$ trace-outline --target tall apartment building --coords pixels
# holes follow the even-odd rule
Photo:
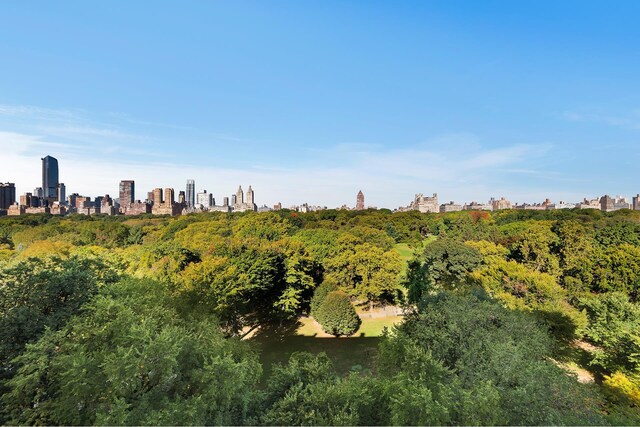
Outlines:
[[[50,156],[42,157],[42,185],[43,193],[42,197],[46,199],[56,199],[58,195],[57,193],[57,189],[59,182],[58,160]]]
[[[162,188],[155,188],[152,193],[153,195],[152,201],[154,206],[157,206],[163,203],[163,192]]]
[[[126,206],[135,203],[135,182],[132,180],[121,180],[119,186],[119,201],[121,206]]]
[[[173,188],[165,188],[164,191],[164,204],[167,205],[172,205],[175,203],[175,199],[174,190]]]
[[[256,211],[257,209],[254,198],[254,191],[250,185],[247,192],[247,201],[245,202],[244,198],[244,194],[241,186],[240,185],[235,195],[232,195],[233,211],[237,212],[252,211]]]
[[[197,207],[202,207],[206,209],[214,205],[212,193],[209,193],[205,190],[202,192],[197,193],[197,197],[196,204]]]
[[[59,183],[57,186],[57,201],[63,204],[65,203],[66,199],[66,187],[64,183]]]
[[[0,209],[7,209],[16,202],[16,191],[14,183],[0,183]]]
[[[498,200],[491,198],[491,199],[489,204],[492,206],[492,210],[494,211],[501,210],[509,209],[513,208],[511,202],[503,197],[502,197]]]
[[[195,198],[196,194],[195,189],[195,180],[189,179],[186,184],[186,200],[185,200],[187,207],[194,207],[195,205]]]

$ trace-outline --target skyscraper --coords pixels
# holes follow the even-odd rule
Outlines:
[[[365,209],[364,204],[364,196],[362,192],[363,191],[359,191],[357,195],[356,211],[357,210],[363,210]]]
[[[186,203],[188,207],[194,207],[195,205],[195,194],[196,196],[195,187],[195,180],[189,179],[186,184]]]
[[[59,183],[57,187],[57,200],[62,204],[66,203],[66,187],[64,183]]]
[[[240,185],[235,195],[236,197],[235,204],[240,204],[244,203],[244,193],[241,186]]]
[[[120,181],[119,188],[119,202],[121,206],[126,206],[135,202],[135,182],[132,180],[124,180]]]
[[[254,193],[250,184],[246,195],[247,196],[246,201],[247,204],[249,204],[253,205],[254,203]]]
[[[0,183],[0,209],[7,209],[16,202],[16,191],[14,183]]]
[[[57,199],[57,189],[59,182],[59,177],[58,160],[50,156],[45,156],[47,157],[41,159],[42,161],[42,179],[43,197]]]
[[[165,188],[164,191],[164,202],[165,204],[170,206],[174,204],[175,202],[174,189],[172,188]]]

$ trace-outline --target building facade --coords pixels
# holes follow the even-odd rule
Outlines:
[[[135,184],[134,180],[121,180],[119,186],[119,202],[122,207],[126,207],[126,206],[135,203]]]
[[[0,183],[0,209],[7,209],[16,202],[16,191],[14,183]]]
[[[186,200],[185,200],[187,207],[194,207],[195,205],[196,200],[195,184],[195,180],[191,179],[189,179],[186,183]]]
[[[42,197],[46,199],[57,199],[57,189],[59,182],[58,160],[50,156],[47,156],[42,159],[42,185],[43,193]]]

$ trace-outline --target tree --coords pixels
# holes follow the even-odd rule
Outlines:
[[[316,318],[325,332],[336,336],[343,335],[351,335],[356,332],[361,322],[355,310],[348,297],[344,292],[338,291],[333,291],[328,294],[316,311]]]
[[[337,240],[341,251],[335,256],[325,261],[326,272],[325,279],[334,283],[351,296],[363,302],[368,302],[371,308],[374,302],[386,300],[394,300],[399,287],[399,280],[402,269],[402,260],[395,250],[385,251],[376,246],[366,243],[359,243],[357,238],[346,233]]]
[[[620,371],[630,373],[640,373],[640,305],[629,301],[629,297],[623,293],[618,292],[598,295],[582,298],[578,306],[586,311],[589,321],[586,333],[588,339],[601,348],[595,352],[592,363],[598,365],[610,373]]]
[[[427,265],[416,258],[408,262],[406,278],[403,284],[407,290],[407,302],[410,304],[417,304],[422,298],[425,295],[434,288],[433,280],[429,272]]]
[[[558,237],[552,230],[553,223],[549,221],[528,221],[509,224],[500,228],[504,235],[503,241],[510,251],[510,258],[522,264],[524,264],[536,271],[547,273],[558,278],[560,274],[559,260],[551,251],[558,245]]]
[[[530,425],[549,424],[602,424],[604,420],[598,413],[598,400],[590,388],[579,383],[548,360],[552,347],[552,340],[531,315],[503,308],[485,295],[455,295],[448,291],[422,299],[418,311],[408,316],[407,320],[390,334],[380,347],[378,371],[383,378],[399,381],[409,386],[396,388],[416,396],[416,401],[403,395],[397,421],[401,423],[408,422],[411,416],[419,416],[417,423]]]
[[[19,262],[0,270],[0,365],[2,369],[1,378],[12,375],[15,367],[12,360],[24,350],[26,344],[37,340],[47,329],[55,331],[63,327],[69,319],[79,311],[97,292],[100,287],[113,283],[117,280],[117,275],[106,265],[100,261],[84,259],[75,256],[68,259],[50,258],[41,260],[33,258]]]
[[[165,287],[161,283],[150,281],[126,281],[108,288],[88,304],[84,313],[58,332],[49,331],[16,360],[19,366],[17,375],[7,383],[11,390],[2,399],[11,424],[82,425],[105,424],[111,425],[246,424],[256,398],[254,391],[261,371],[257,356],[244,341],[223,338],[214,320],[195,316],[186,320],[178,315]]]
[[[453,289],[466,279],[468,273],[475,269],[480,263],[482,259],[480,253],[474,248],[466,245],[457,241],[446,239],[440,239],[428,245],[427,245],[424,251],[424,258],[427,270],[436,284]]]
[[[329,293],[338,290],[338,286],[331,282],[324,282],[315,289],[313,297],[310,304],[310,314],[315,317],[317,312],[317,311],[324,301]]]

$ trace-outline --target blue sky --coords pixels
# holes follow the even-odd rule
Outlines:
[[[40,157],[49,154],[59,159],[62,179],[70,191],[88,195],[115,194],[120,179],[136,179],[139,198],[155,186],[183,189],[186,179],[195,178],[198,191],[205,188],[220,198],[252,183],[258,204],[354,205],[356,192],[362,188],[368,205],[392,208],[409,203],[415,193],[438,193],[442,201],[466,202],[504,196],[514,201],[579,200],[608,193],[632,196],[640,191],[640,57],[638,53],[640,1],[397,1],[289,1],[0,2],[0,181],[15,182],[20,194],[40,185]]]

